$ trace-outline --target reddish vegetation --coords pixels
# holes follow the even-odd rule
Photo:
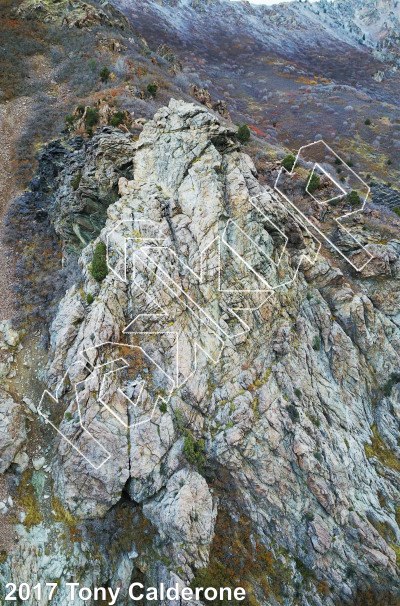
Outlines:
[[[255,126],[251,125],[249,125],[249,127],[256,135],[264,137],[266,136],[266,133],[259,128]]]

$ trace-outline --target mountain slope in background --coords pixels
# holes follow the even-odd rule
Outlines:
[[[340,0],[333,2],[322,0],[316,4],[316,9],[321,15],[321,11],[334,21],[338,27],[344,28],[350,36],[376,50],[375,56],[390,64],[400,66],[399,50],[400,46],[400,5],[398,0]]]
[[[283,144],[293,152],[319,135],[344,154],[353,156],[359,170],[390,182],[394,181],[394,169],[388,168],[387,159],[395,160],[400,148],[400,127],[398,106],[400,78],[396,67],[387,56],[376,56],[352,25],[367,12],[355,9],[365,4],[360,2],[293,3],[268,7],[226,0],[134,0],[116,0],[115,4],[124,11],[130,21],[149,41],[165,42],[175,49],[182,61],[188,82],[199,79],[213,93],[227,102],[234,120],[246,120],[267,142]],[[389,0],[385,2],[370,2],[372,16],[368,22],[374,24],[379,14],[380,28],[385,20],[397,28],[393,15],[399,16],[399,6]],[[371,120],[373,126],[364,125],[366,119]]]

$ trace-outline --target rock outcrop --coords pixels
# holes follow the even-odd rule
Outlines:
[[[25,420],[20,405],[14,401],[2,388],[0,391],[0,473],[4,473],[8,468],[18,454],[26,439]]]
[[[46,22],[58,22],[62,25],[71,28],[88,29],[98,25],[111,25],[116,26],[121,29],[130,29],[128,22],[119,12],[115,10],[111,3],[107,2],[102,3],[103,7],[94,6],[81,0],[24,0],[17,9],[17,13],[23,17],[28,19],[37,18]]]
[[[175,579],[190,582],[199,570],[218,563],[223,551],[210,547],[226,540],[216,522],[219,511],[228,510],[233,523],[250,527],[247,548],[256,565],[262,559],[263,577],[256,577],[257,565],[239,580],[252,590],[258,604],[293,604],[300,598],[303,606],[352,602],[359,583],[398,591],[400,449],[398,443],[400,322],[398,315],[372,296],[376,280],[386,279],[388,294],[398,287],[400,256],[398,242],[383,244],[376,272],[355,276],[342,261],[325,252],[317,257],[314,241],[273,190],[259,184],[254,164],[236,143],[236,130],[202,107],[173,100],[145,125],[134,150],[128,136],[105,127],[95,134],[87,163],[80,148],[77,155],[83,171],[79,187],[83,195],[99,187],[97,176],[108,174],[111,182],[132,157],[133,175],[119,175],[119,197],[108,206],[106,224],[81,253],[82,280],[66,292],[51,328],[50,362],[46,384],[52,398],[45,403],[45,412],[69,442],[54,431],[54,491],[65,512],[86,530],[95,518],[104,518],[110,526],[114,512],[128,506],[136,528],[142,523],[145,551],[138,555],[136,541],[124,542],[116,564],[115,552],[104,553],[104,568],[92,570],[92,579],[129,580],[138,568],[150,582]],[[109,272],[101,282],[94,279],[91,264],[99,241],[107,248]],[[106,168],[96,171],[96,152],[112,142]],[[287,582],[274,585],[271,561],[286,570]],[[69,566],[84,566],[84,555],[78,546]],[[112,387],[105,373],[118,371],[120,377]],[[84,534],[85,554],[91,547],[90,533]],[[295,238],[284,237],[288,228],[297,233]],[[64,168],[69,176],[73,155]],[[13,561],[16,571],[24,563]]]

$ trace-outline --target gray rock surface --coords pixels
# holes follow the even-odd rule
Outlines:
[[[0,473],[4,473],[8,468],[25,443],[26,438],[25,419],[20,405],[12,399],[10,395],[2,389],[0,389]]]
[[[251,525],[251,536],[259,536],[265,548],[292,572],[283,603],[296,604],[295,579],[301,582],[302,605],[322,605],[318,582],[326,581],[329,591],[324,603],[331,605],[354,595],[359,579],[397,589],[399,574],[395,556],[400,542],[398,519],[400,451],[397,441],[399,422],[399,390],[396,384],[400,358],[399,312],[374,299],[375,280],[386,279],[388,294],[398,289],[398,242],[375,246],[376,260],[368,274],[352,276],[348,267],[324,253],[313,262],[314,243],[302,226],[296,226],[296,238],[285,247],[285,226],[294,221],[283,201],[270,188],[259,185],[252,160],[240,150],[235,138],[235,127],[224,124],[205,108],[172,100],[144,128],[135,148],[133,179],[119,179],[120,198],[108,207],[108,220],[98,239],[83,249],[80,259],[84,281],[67,291],[51,329],[51,358],[46,381],[52,395],[65,374],[69,375],[52,406],[61,420],[58,427],[71,442],[55,437],[54,489],[65,510],[84,525],[91,519],[106,516],[128,498],[153,525],[155,549],[139,567],[153,582],[177,577],[187,584],[197,569],[208,565],[221,500],[228,501]],[[145,384],[145,395],[161,393],[170,376],[175,344],[164,334],[155,339],[124,329],[133,324],[137,333],[159,329],[160,321],[152,315],[161,308],[170,313],[169,326],[182,336],[177,383],[182,384],[163,405],[156,404],[150,422],[130,427],[126,402],[115,391],[105,396],[107,406],[99,407],[100,377],[91,371],[124,357],[131,362]],[[205,329],[188,306],[171,296],[162,278],[164,267],[185,300],[187,291],[209,311],[210,325]],[[97,240],[108,244],[110,272],[100,284],[91,277],[90,266]],[[246,266],[222,241],[223,291],[217,289],[215,238],[224,235],[231,247],[249,262]],[[131,578],[137,545],[130,544],[125,553],[121,550],[118,570]],[[161,244],[176,253],[164,258],[159,250],[152,253],[158,264],[156,271],[146,256],[148,243]],[[269,297],[261,297],[259,279],[249,265],[269,281]],[[85,548],[77,546],[68,568],[81,566]],[[101,460],[100,444],[112,455],[96,470],[87,460]],[[126,156],[129,152],[123,141],[115,142],[116,163]],[[196,282],[201,250],[208,279]],[[94,580],[109,573],[112,560],[105,558],[105,570],[92,570]],[[137,354],[138,343],[160,366]],[[79,425],[79,414],[96,440],[90,439]],[[79,412],[72,386],[81,383]],[[49,571],[41,558],[36,578]],[[195,356],[195,341],[209,354]],[[304,570],[312,571],[313,583],[305,583]],[[278,604],[273,594],[258,603]],[[238,318],[249,328],[238,333]],[[93,293],[93,304],[86,304],[86,292]],[[98,135],[98,148],[109,133]],[[87,364],[82,363],[81,350],[87,351]],[[85,460],[70,443],[87,453]],[[66,574],[65,568],[53,572],[58,577]],[[35,540],[32,530],[24,545]],[[17,570],[24,565],[21,559],[13,564]],[[94,187],[88,174],[88,189]]]

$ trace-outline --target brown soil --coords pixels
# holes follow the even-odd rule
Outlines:
[[[12,160],[15,143],[21,135],[27,118],[32,106],[32,100],[26,97],[22,97],[8,101],[0,107],[0,321],[12,317],[14,310],[14,298],[12,286],[15,279],[14,273],[15,261],[12,253],[4,241],[4,223],[7,210],[13,199],[22,193],[15,179]]]

